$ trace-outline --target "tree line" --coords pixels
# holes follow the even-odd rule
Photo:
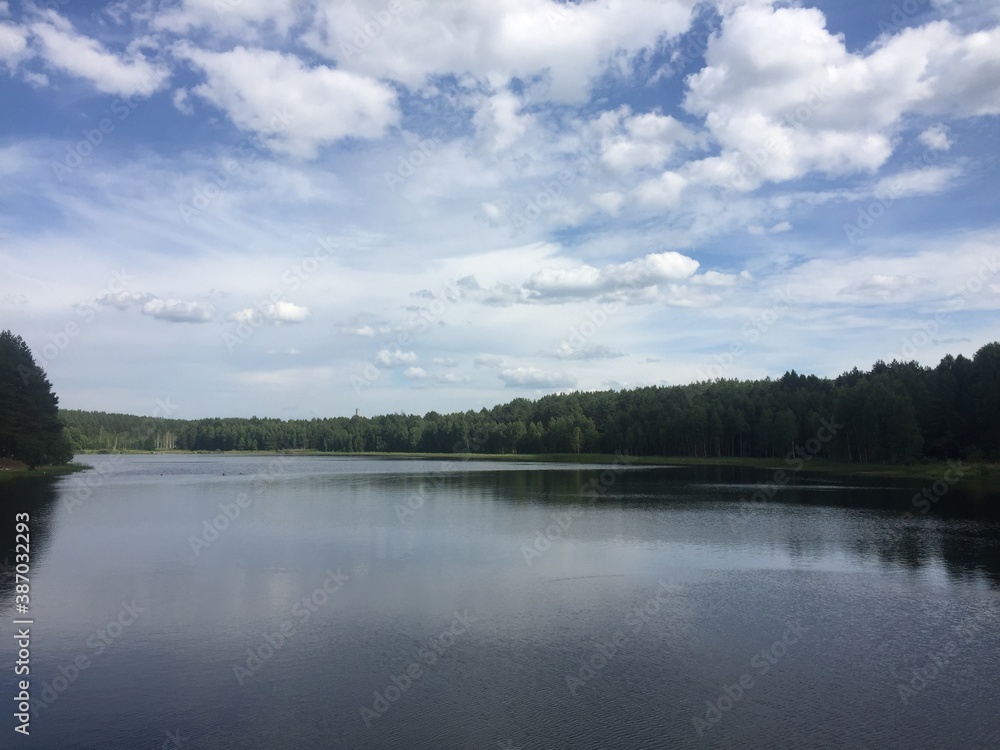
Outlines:
[[[305,449],[328,452],[405,452],[514,454],[613,453],[654,456],[737,457],[778,457],[809,449],[812,454],[851,463],[910,463],[925,459],[1000,460],[1000,341],[983,346],[972,358],[947,356],[934,368],[911,362],[877,362],[867,372],[855,368],[833,379],[787,372],[781,378],[746,381],[723,379],[690,385],[558,394],[534,400],[519,398],[495,408],[446,414],[358,416],[303,420],[263,418],[222,418],[183,420],[68,410],[60,412],[74,450],[154,450],[168,448],[205,451],[269,451]]]
[[[31,468],[41,465],[65,464],[72,459],[73,450],[69,441],[65,435],[58,408],[58,400],[44,371],[35,361],[25,341],[7,329],[0,333],[0,458],[21,461]]]

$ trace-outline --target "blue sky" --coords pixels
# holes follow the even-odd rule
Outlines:
[[[818,2],[643,0],[455,0],[167,0],[157,3],[50,2],[0,4],[0,322],[26,338],[66,407],[152,414],[169,402],[174,416],[314,416],[462,410],[558,391],[778,376],[790,368],[829,376],[882,359],[913,359],[933,366],[945,353],[971,353],[996,337],[1000,290],[997,146],[1000,109],[1000,9],[995,2]]]

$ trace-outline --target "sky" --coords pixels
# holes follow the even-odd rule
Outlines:
[[[251,415],[293,418],[462,411],[550,393],[782,376],[789,369],[828,377],[895,358],[934,366],[946,353],[967,355],[1000,336],[1000,171],[1000,2],[979,0],[812,2],[648,0],[172,0],[143,2],[0,2],[0,324],[25,338],[65,407],[186,418]]]

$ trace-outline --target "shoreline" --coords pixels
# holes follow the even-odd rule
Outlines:
[[[734,467],[859,476],[932,480],[940,478],[949,467],[948,461],[939,461],[907,465],[846,463],[819,458],[807,461],[798,469],[794,469],[790,461],[782,457],[769,458],[628,456],[627,463],[643,465],[678,466]],[[346,458],[425,459],[455,462],[472,460],[493,461],[519,461],[533,463],[564,463],[597,464],[620,463],[623,458],[614,454],[492,454],[470,453],[374,452],[327,452],[303,449],[279,451],[141,451],[137,450],[115,451],[82,451],[77,455],[202,455],[225,456],[296,456]],[[1000,484],[1000,464],[979,462],[960,462],[967,470],[968,480],[980,480]],[[53,474],[68,473],[80,468],[47,467]],[[37,475],[43,468],[38,467],[33,475]],[[23,475],[30,476],[31,472],[24,470]]]

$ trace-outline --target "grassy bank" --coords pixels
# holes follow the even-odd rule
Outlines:
[[[91,467],[80,464],[74,463],[51,466],[40,466],[30,469],[23,462],[9,459],[0,459],[0,482],[8,481],[15,478],[26,477],[57,476],[85,470]]]

